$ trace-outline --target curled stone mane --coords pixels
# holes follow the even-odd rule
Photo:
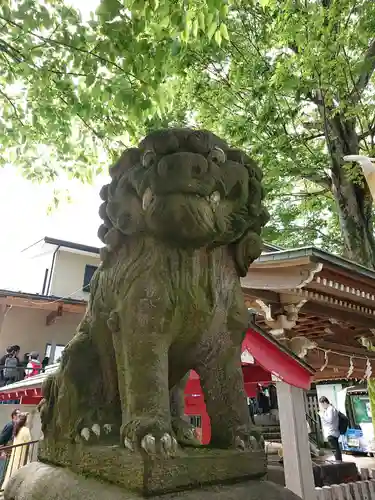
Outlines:
[[[128,239],[140,234],[150,232],[143,210],[151,194],[149,187],[153,184],[154,172],[155,168],[164,175],[166,193],[170,194],[178,190],[178,179],[168,175],[172,157],[183,177],[186,171],[192,172],[193,176],[208,165],[209,171],[204,180],[213,190],[217,188],[224,205],[217,208],[214,234],[202,246],[213,247],[221,245],[228,245],[233,257],[239,277],[245,276],[249,266],[260,254],[262,249],[261,232],[269,217],[267,211],[263,205],[264,190],[261,184],[262,172],[255,162],[243,151],[229,147],[227,143],[209,131],[186,129],[168,129],[154,132],[145,137],[136,148],[131,148],[124,151],[120,158],[110,169],[111,182],[102,188],[100,196],[103,201],[98,212],[103,221],[98,231],[98,236],[105,246],[100,252],[104,267],[110,265],[114,257]],[[194,212],[196,200],[186,197],[184,201],[186,212]],[[206,223],[204,215],[197,218],[202,226]],[[199,180],[196,185],[199,189],[204,185]],[[188,245],[189,241],[184,240],[183,245]],[[159,238],[166,236],[160,233]]]

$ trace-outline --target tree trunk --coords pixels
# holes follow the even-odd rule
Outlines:
[[[375,240],[373,232],[372,212],[373,200],[366,181],[359,167],[358,172],[353,178],[345,168],[343,157],[350,154],[358,154],[359,150],[358,138],[355,128],[355,122],[346,120],[336,114],[332,119],[326,120],[326,137],[331,159],[331,190],[336,202],[341,232],[343,239],[345,256],[352,261],[370,268],[375,268]]]

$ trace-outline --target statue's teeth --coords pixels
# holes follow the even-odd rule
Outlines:
[[[142,206],[143,210],[147,210],[152,200],[153,196],[153,194],[150,188],[147,188],[143,195],[142,202]]]

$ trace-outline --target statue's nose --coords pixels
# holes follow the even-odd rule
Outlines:
[[[208,163],[205,157],[199,154],[191,153],[182,153],[176,153],[166,156],[160,160],[157,169],[158,174],[161,178],[174,177],[178,176],[192,178],[201,178],[208,172]]]

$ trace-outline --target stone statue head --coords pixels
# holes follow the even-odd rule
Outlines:
[[[109,251],[114,250],[124,239],[142,234],[149,235],[172,246],[196,249],[202,247],[211,248],[222,245],[230,245],[239,275],[245,275],[249,265],[261,252],[261,231],[268,219],[268,214],[262,203],[264,195],[261,183],[262,173],[253,160],[240,150],[230,148],[227,143],[212,133],[204,130],[180,129],[170,129],[152,132],[135,148],[128,149],[110,169],[111,183],[102,188],[101,197],[104,201],[99,212],[104,222],[98,231],[99,238],[106,244]]]

